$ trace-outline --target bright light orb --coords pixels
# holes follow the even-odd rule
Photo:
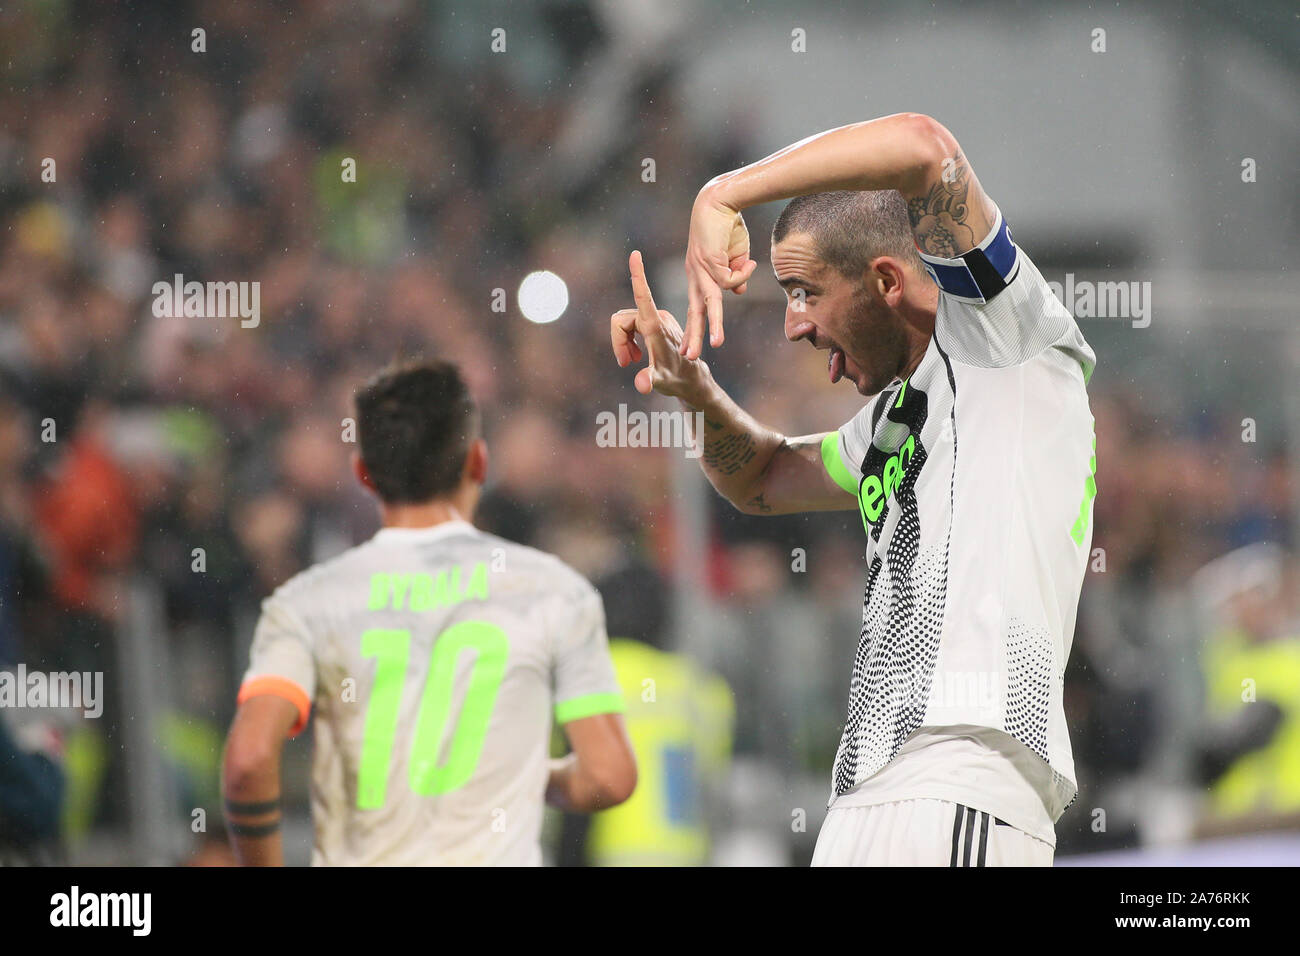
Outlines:
[[[567,286],[559,276],[549,271],[537,271],[526,276],[520,285],[517,295],[518,307],[526,319],[537,324],[545,324],[553,322],[563,314],[567,308],[569,301]]]

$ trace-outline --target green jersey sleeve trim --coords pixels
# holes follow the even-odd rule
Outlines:
[[[555,709],[556,721],[561,724],[596,715],[624,712],[626,708],[622,695],[618,693],[598,693],[571,699],[557,704]]]
[[[841,459],[839,451],[839,431],[833,431],[824,436],[821,445],[821,457],[825,468],[832,479],[846,492],[856,496],[858,491],[858,484],[844,465]]]

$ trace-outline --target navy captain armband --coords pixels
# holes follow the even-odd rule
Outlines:
[[[943,292],[959,300],[976,304],[984,304],[993,299],[1015,279],[1019,266],[1018,250],[1012,239],[1009,229],[999,209],[995,224],[987,237],[976,247],[952,259],[920,253],[925,268]]]

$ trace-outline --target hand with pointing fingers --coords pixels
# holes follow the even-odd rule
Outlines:
[[[685,358],[682,354],[683,331],[671,313],[656,308],[646,277],[642,257],[639,251],[634,251],[628,260],[636,308],[620,310],[611,316],[611,338],[614,354],[620,368],[647,358],[648,364],[637,373],[633,384],[643,395],[655,391],[680,398],[690,404],[695,404],[703,398],[709,378],[708,366],[701,360]],[[635,341],[638,333],[644,343],[644,348]]]
[[[718,201],[706,186],[697,197],[692,211],[685,263],[688,291],[687,325],[680,352],[689,358],[698,358],[702,351],[705,326],[709,329],[711,346],[717,348],[724,342],[722,292],[726,288],[738,295],[744,293],[757,264],[749,255],[750,248],[748,232],[740,212]]]

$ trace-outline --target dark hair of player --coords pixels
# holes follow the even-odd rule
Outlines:
[[[886,255],[901,259],[920,271],[923,267],[915,246],[906,203],[898,191],[890,189],[873,191],[833,191],[796,196],[784,207],[773,228],[772,243],[776,244],[790,234],[805,233],[811,237],[821,261],[847,278],[860,279],[875,258]]]
[[[408,360],[392,363],[360,387],[355,395],[360,456],[381,499],[388,504],[419,504],[450,494],[458,487],[469,448],[479,433],[479,413],[455,364],[438,360]]]

